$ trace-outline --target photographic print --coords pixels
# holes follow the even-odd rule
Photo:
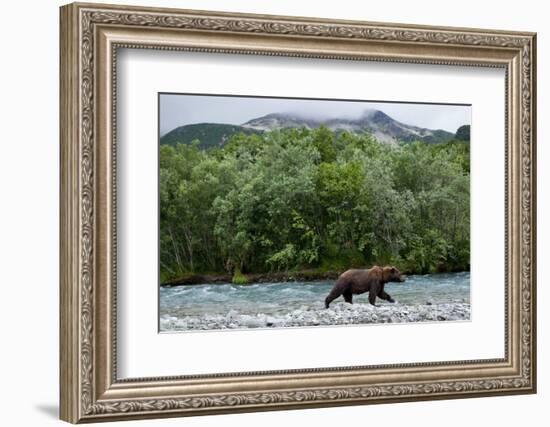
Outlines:
[[[60,9],[60,233],[59,262],[60,419],[74,423],[160,418],[537,393],[536,123],[537,35],[532,32],[448,27],[114,5],[73,3]]]
[[[165,332],[294,327],[323,327],[341,325],[422,322],[465,321],[470,320],[470,105],[398,102],[159,93],[159,331]]]

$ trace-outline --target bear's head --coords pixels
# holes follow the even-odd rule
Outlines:
[[[387,266],[383,268],[383,273],[384,281],[387,282],[403,282],[407,279],[406,278],[396,267],[391,266]]]

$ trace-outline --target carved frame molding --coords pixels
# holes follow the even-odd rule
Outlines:
[[[532,393],[536,390],[535,281],[535,196],[535,34],[315,19],[86,4],[73,4],[61,7],[61,236],[60,331],[61,419],[74,422],[185,415],[461,397],[508,393]],[[116,377],[116,232],[116,157],[114,137],[116,128],[116,50],[120,47],[326,58],[337,59],[502,67],[506,69],[507,83],[506,224],[506,358],[494,360],[372,367],[354,367],[165,378],[146,378],[120,382]],[[284,386],[289,379],[299,386]]]

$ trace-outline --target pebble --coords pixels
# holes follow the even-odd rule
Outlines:
[[[227,314],[196,316],[188,316],[180,318],[167,314],[160,317],[161,331],[209,330],[216,329],[236,329],[313,326],[322,326],[356,324],[389,323],[404,323],[413,322],[470,320],[470,304],[462,302],[439,304],[428,302],[424,305],[385,304],[374,307],[369,304],[348,304],[344,302],[339,302],[326,309],[321,306],[303,306],[285,314],[275,315],[240,313],[236,310],[231,310]]]

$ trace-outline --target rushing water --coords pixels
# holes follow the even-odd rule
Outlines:
[[[341,297],[332,302],[330,310],[324,310],[324,300],[335,281],[267,283],[243,285],[221,284],[210,284],[160,288],[160,331],[170,330],[243,328],[258,327],[333,324],[325,318],[335,315],[332,311],[353,310],[357,317],[352,323],[368,323],[382,320],[372,320],[373,315],[378,319],[377,313],[391,310],[391,316],[413,311],[415,306],[423,306],[426,313],[433,313],[432,306],[446,313],[443,320],[469,318],[470,288],[470,272],[409,276],[404,283],[387,283],[385,289],[396,301],[395,306],[379,299],[376,303],[381,305],[382,311],[375,312],[376,309],[368,305],[368,294],[355,295],[353,307],[345,303]],[[455,310],[457,306],[464,308],[464,314],[448,316],[447,311]],[[431,317],[422,317],[417,320],[402,320],[407,321],[431,320]],[[443,315],[435,313],[434,321]]]

